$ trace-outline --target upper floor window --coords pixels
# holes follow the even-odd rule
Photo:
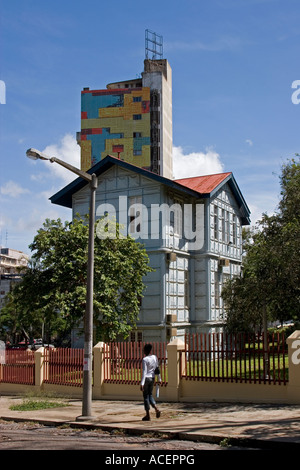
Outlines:
[[[233,245],[237,245],[237,219],[236,215],[233,215],[233,222],[232,229],[233,237],[232,241]]]
[[[183,222],[182,217],[182,206],[180,201],[174,198],[174,202],[170,208],[170,224],[173,229],[174,233],[180,236],[182,236],[182,226]]]
[[[214,238],[214,239],[218,240],[219,236],[219,225],[218,210],[218,206],[214,205],[213,220]]]
[[[133,120],[141,120],[142,119],[142,115],[140,114],[134,114],[133,116]]]
[[[222,210],[222,240],[224,243],[228,243],[229,242],[230,232],[229,213],[227,210],[223,209]]]
[[[129,199],[129,233],[133,234],[134,233],[140,233],[141,231],[141,222],[140,224],[141,212],[138,206],[142,204],[142,197],[140,196],[131,196]]]

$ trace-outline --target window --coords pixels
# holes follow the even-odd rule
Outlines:
[[[134,114],[133,116],[133,120],[141,120],[142,119],[142,115],[140,114]]]
[[[131,331],[130,336],[130,341],[133,342],[142,342],[143,340],[143,335],[142,331]]]
[[[237,245],[237,219],[236,215],[233,215],[233,229],[232,227],[233,233],[233,241],[232,239],[233,245]]]
[[[218,218],[218,208],[215,204],[214,206],[214,211],[213,215],[214,221],[214,239],[218,240],[219,223]]]
[[[133,138],[141,138],[142,137],[142,133],[140,132],[133,132]]]
[[[129,233],[133,234],[134,233],[140,233],[141,231],[141,225],[139,221],[139,220],[142,214],[141,213],[137,206],[142,204],[142,197],[140,196],[133,196],[129,198]]]
[[[133,153],[134,156],[138,156],[142,155],[142,150],[134,150]]]
[[[229,216],[229,212],[223,209],[222,210],[222,240],[224,243],[228,243],[229,241],[230,229]]]
[[[190,302],[190,297],[189,280],[189,272],[187,269],[184,273],[184,302],[185,308],[189,308]]]
[[[134,96],[133,98],[133,102],[141,102],[142,101],[142,97],[140,96]]]
[[[222,209],[222,241],[225,242],[226,240],[226,224],[225,215],[225,211],[226,210]]]
[[[229,217],[230,215],[228,211],[225,211],[225,242],[228,243],[230,239],[230,224]]]
[[[174,199],[174,203],[170,208],[170,224],[173,229],[174,233],[180,236],[182,236],[182,211],[181,202],[178,200]]]
[[[215,278],[214,281],[214,292],[215,304],[215,308],[219,308],[220,306],[220,272],[218,271],[214,273]]]

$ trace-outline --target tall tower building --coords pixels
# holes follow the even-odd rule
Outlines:
[[[107,84],[106,89],[94,90],[85,87],[81,93],[81,131],[77,136],[77,140],[81,148],[81,169],[85,171],[105,157],[111,155],[168,178],[173,178],[172,159],[172,70],[166,59],[144,59],[144,70],[141,78]]]

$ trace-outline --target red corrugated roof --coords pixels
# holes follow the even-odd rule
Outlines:
[[[226,173],[222,173],[210,175],[200,176],[188,178],[176,179],[175,182],[195,191],[196,191],[202,194],[209,194],[221,183],[229,176],[231,175],[231,171]]]

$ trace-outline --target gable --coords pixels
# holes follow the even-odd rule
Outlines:
[[[176,182],[184,186],[199,192],[202,197],[211,199],[224,190],[229,188],[233,198],[231,198],[231,205],[238,207],[243,225],[250,225],[250,211],[231,171],[226,173],[222,173],[195,177],[176,180]]]

